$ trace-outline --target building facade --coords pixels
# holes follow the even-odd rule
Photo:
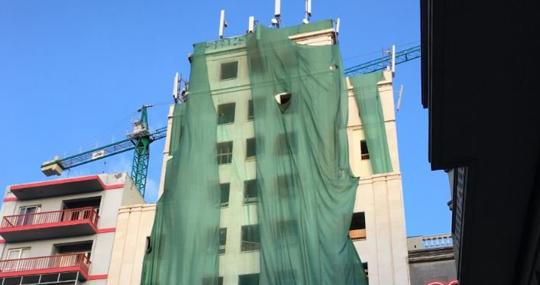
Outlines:
[[[0,228],[0,235],[3,239],[0,245],[0,285],[21,284],[65,284],[72,285],[79,284],[102,285],[107,284],[107,280],[117,222],[118,210],[121,206],[144,203],[143,199],[126,173],[95,175],[13,185],[7,187],[4,198]]]
[[[452,238],[451,234],[443,234],[439,235],[408,237],[409,263],[409,267],[411,279],[411,285],[457,285],[456,263],[455,262],[452,244]]]
[[[213,45],[209,44],[205,54],[209,72],[208,76],[214,105],[219,117],[217,133],[218,148],[219,177],[221,185],[220,254],[220,284],[247,284],[257,277],[260,270],[259,259],[259,241],[256,233],[258,221],[257,213],[258,199],[255,188],[256,164],[253,119],[253,112],[246,46],[241,37],[222,39]],[[360,177],[350,232],[350,236],[364,264],[371,285],[410,284],[409,277],[401,177],[400,173],[391,71],[386,71],[378,85],[393,172],[373,175],[362,124],[354,97],[352,84],[348,81],[349,103],[348,135],[351,167],[354,175]],[[132,284],[138,284],[146,240],[151,231],[151,223],[154,207],[137,206],[122,208],[117,228],[134,236],[124,239],[118,234],[113,253],[114,267],[109,276],[109,285],[121,284],[122,280],[131,280]],[[289,36],[290,40],[301,45],[336,45],[336,34],[334,29],[323,29]],[[170,124],[169,119],[169,131],[165,147],[162,180],[166,171],[166,162],[169,158]],[[137,246],[133,251],[128,244]],[[172,107],[168,118],[172,118]]]

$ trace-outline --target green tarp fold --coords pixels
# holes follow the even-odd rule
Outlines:
[[[376,72],[355,76],[350,78],[359,112],[370,156],[370,160],[373,173],[378,174],[392,172],[392,164],[389,152],[386,133],[383,111],[381,101],[378,90],[378,82],[382,81],[384,77],[382,72]]]

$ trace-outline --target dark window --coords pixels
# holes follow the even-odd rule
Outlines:
[[[230,185],[229,183],[222,183],[221,185],[220,183],[221,195],[221,201],[220,199],[221,205],[222,207],[227,206],[228,206],[229,201]]]
[[[277,101],[278,105],[282,112],[285,112],[289,106],[290,105],[291,97],[292,97],[291,93],[287,92],[283,92],[276,95],[275,96],[275,100]]]
[[[243,251],[247,251],[256,250],[260,248],[260,243],[259,226],[260,225],[257,224],[253,225],[246,225],[241,227],[241,250]]]
[[[296,152],[296,145],[297,141],[296,134],[294,133],[282,133],[284,134],[279,134],[276,139],[276,153],[279,155],[284,155],[289,154],[289,150],[292,154]]]
[[[221,254],[225,253],[225,248],[227,236],[227,229],[225,228],[220,228],[219,233],[219,254]]]
[[[354,240],[361,239],[365,239],[366,237],[365,215],[364,211],[358,213],[354,213],[352,217],[349,233],[350,238]]]
[[[94,208],[99,209],[101,200],[101,196],[96,196],[98,197],[93,197],[78,199],[68,200],[64,200],[63,203],[63,208],[66,209],[72,209],[90,207]]]
[[[221,80],[224,80],[236,78],[238,73],[238,62],[236,61],[234,62],[222,63],[221,66]]]
[[[258,200],[258,194],[256,180],[246,180],[248,181],[244,181],[244,203],[250,203],[257,202]]]
[[[259,283],[259,274],[247,274],[245,275],[239,275],[239,281],[238,285],[258,285]]]
[[[361,140],[361,158],[362,160],[366,160],[370,158],[368,148],[366,141],[367,140]]]
[[[223,283],[223,277],[217,277],[217,283],[216,281],[216,277],[204,277],[202,281],[202,285],[222,285]]]
[[[291,237],[295,236],[298,230],[297,228],[297,224],[295,220],[288,220],[284,221],[281,221],[277,223],[278,235],[278,237],[285,238]]]
[[[218,164],[226,164],[231,163],[232,159],[232,155],[233,145],[232,141],[228,142],[217,143],[217,158]]]
[[[253,104],[253,100],[249,100],[248,103],[248,120],[253,120],[254,116]]]
[[[89,259],[90,257],[93,241],[82,241],[80,242],[76,242],[59,244],[55,244],[54,247],[54,253],[57,254],[75,254],[82,253],[86,254]]]
[[[279,175],[277,178],[277,185],[278,195],[282,198],[288,198],[291,194],[292,196],[293,186],[293,177],[290,175]]]
[[[256,155],[256,143],[255,138],[250,138],[246,140],[246,158],[254,158]]]
[[[368,277],[368,264],[369,263],[366,262],[362,263],[362,264],[366,277]]]
[[[229,103],[225,104],[222,104],[218,106],[218,124],[222,124],[233,123],[235,118],[235,103]]]

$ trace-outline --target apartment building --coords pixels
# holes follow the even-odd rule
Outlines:
[[[2,239],[0,246],[0,285],[19,285],[23,284],[46,285],[61,284],[72,285],[79,284],[102,285],[107,284],[107,280],[119,208],[128,205],[145,203],[127,173],[116,173],[85,176],[19,184],[7,187],[4,197],[0,227],[0,235]]]
[[[258,208],[260,202],[256,186],[256,166],[257,160],[255,147],[254,114],[245,38],[241,36],[207,43],[205,52],[210,88],[215,109],[218,115],[217,136],[217,156],[219,171],[221,206],[219,241],[219,284],[257,284],[260,270],[260,242]],[[354,95],[354,88],[351,80],[347,79],[349,116],[347,126],[350,165],[354,175],[361,178],[356,193],[356,199],[350,231],[350,236],[361,259],[371,285],[410,284],[409,277],[401,176],[399,169],[399,161],[392,81],[393,76],[390,71],[385,71],[381,79],[376,85],[380,100],[390,162],[389,172],[374,173],[364,131],[364,127]],[[154,206],[135,205],[122,208],[117,228],[122,229],[123,237],[118,233],[113,252],[114,263],[109,276],[110,285],[123,283],[139,284],[141,274],[143,257],[147,248],[155,210]],[[325,25],[313,26],[305,24],[305,31],[292,35],[288,38],[296,44],[308,46],[335,45],[337,40],[337,34],[332,26]],[[169,129],[164,154],[162,181],[165,176],[167,162],[171,157],[169,152],[172,116],[175,106],[171,106]],[[275,99],[286,104],[287,94]]]

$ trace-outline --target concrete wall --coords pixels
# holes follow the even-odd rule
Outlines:
[[[370,285],[409,284],[409,273],[408,268],[406,235],[402,183],[399,162],[392,82],[392,73],[385,71],[383,80],[378,85],[385,123],[388,145],[392,164],[393,172],[374,175],[371,168],[370,159],[361,160],[360,141],[365,139],[361,121],[351,84],[348,80],[349,110],[348,132],[350,163],[354,175],[360,177],[354,212],[364,212],[366,225],[366,239],[353,241],[355,246],[363,262],[368,262]]]
[[[109,270],[108,285],[140,284],[143,260],[147,244],[146,238],[151,235],[152,225],[155,214],[155,204],[139,204],[120,208],[117,223],[116,234],[112,251],[111,265]]]
[[[22,201],[13,200],[14,196],[9,190],[8,186],[6,190],[5,200],[2,206],[2,216],[14,215],[19,214],[20,207],[32,205],[40,205],[40,212],[63,210],[63,201],[68,200],[92,197],[101,197],[101,201],[99,209],[98,233],[93,235],[74,237],[14,243],[3,243],[0,247],[0,254],[1,258],[5,259],[9,249],[30,247],[28,257],[49,256],[54,254],[54,245],[73,242],[92,241],[91,262],[89,273],[99,279],[85,282],[85,284],[100,285],[106,284],[106,276],[109,270],[110,263],[117,221],[118,209],[123,205],[133,203],[144,203],[144,201],[131,180],[126,173],[120,173],[116,174],[99,174],[100,179],[107,185],[117,184],[122,185],[117,188],[96,192]]]

